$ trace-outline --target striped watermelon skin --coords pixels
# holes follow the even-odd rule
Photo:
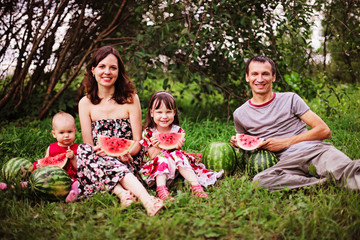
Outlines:
[[[247,153],[250,151],[246,151],[240,148],[234,147],[234,148],[236,155],[236,171],[243,172],[245,172],[246,168],[246,159],[248,158]]]
[[[202,157],[202,161],[208,169],[219,171],[223,169],[225,174],[225,175],[229,175],[233,174],[236,168],[236,154],[234,149],[231,144],[218,141],[220,142],[213,142],[208,145],[204,150]]]
[[[57,166],[50,165],[42,167],[35,170],[31,175],[29,181],[30,185],[35,194],[41,198],[48,200],[64,200],[68,194],[71,188],[71,178],[67,172],[63,169]]]
[[[262,150],[257,150],[252,153],[249,158],[247,164],[246,170],[249,176],[254,176],[258,173],[274,165],[278,162],[278,160],[276,156],[273,152],[266,150],[260,149]]]
[[[19,180],[23,180],[30,176],[31,172],[33,169],[33,163],[26,159],[21,157],[17,157],[11,159],[3,165],[2,170],[2,177],[3,175],[5,181],[10,182]]]

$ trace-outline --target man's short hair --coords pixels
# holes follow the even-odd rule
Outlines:
[[[263,56],[255,56],[253,57],[247,61],[245,65],[245,71],[247,76],[249,73],[249,66],[252,61],[257,62],[266,63],[264,62],[269,62],[271,64],[272,70],[272,75],[275,75],[276,71],[276,67],[274,61],[271,59],[267,57]]]

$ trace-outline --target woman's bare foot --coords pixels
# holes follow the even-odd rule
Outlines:
[[[129,191],[128,190],[124,190],[122,191],[118,194],[116,195],[120,198],[121,204],[123,207],[127,207],[131,205],[133,202],[137,200],[135,196]]]
[[[164,205],[162,200],[158,198],[151,196],[150,197],[147,201],[143,202],[143,204],[146,209],[149,216],[153,216],[157,214],[161,209]]]

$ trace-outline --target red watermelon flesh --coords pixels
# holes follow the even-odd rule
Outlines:
[[[42,167],[50,165],[59,166],[57,167],[63,168],[66,164],[68,159],[66,157],[66,153],[62,153],[52,157],[46,157],[39,160],[38,161],[38,167]]]
[[[110,156],[115,156],[113,157],[121,156],[125,154],[130,151],[134,144],[134,141],[123,138],[111,137],[102,135],[98,135],[98,143],[100,147],[104,152],[106,154]]]
[[[265,140],[262,138],[257,137],[244,134],[237,134],[236,137],[237,143],[239,147],[245,150],[253,150],[258,148],[260,144]]]
[[[179,142],[183,140],[185,136],[185,133],[154,133],[154,137],[158,138],[159,144],[158,146],[163,149],[167,149],[168,150],[173,149],[177,147]]]

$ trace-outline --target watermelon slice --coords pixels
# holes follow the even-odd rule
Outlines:
[[[59,166],[57,167],[63,168],[66,164],[68,159],[66,157],[66,153],[62,153],[52,157],[46,157],[39,160],[38,161],[38,167],[42,167],[50,165]]]
[[[258,148],[260,144],[265,140],[262,138],[257,137],[244,134],[237,134],[236,136],[237,144],[239,147],[245,150],[253,150]]]
[[[173,149],[177,147],[179,142],[183,140],[185,136],[185,133],[154,133],[154,137],[155,137],[158,139],[159,143],[159,145],[158,145],[160,148],[168,150]]]
[[[104,152],[106,154],[114,157],[121,156],[125,154],[130,151],[134,144],[134,141],[123,138],[111,137],[102,135],[98,135],[98,143],[100,147]]]

